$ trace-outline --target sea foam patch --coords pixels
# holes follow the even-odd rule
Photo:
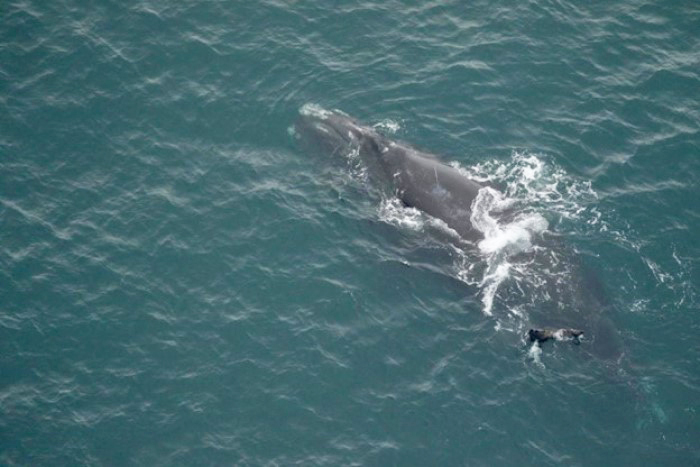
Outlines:
[[[531,153],[515,152],[509,160],[492,160],[466,167],[455,163],[450,164],[466,176],[486,184],[472,203],[470,221],[483,235],[475,250],[465,252],[460,256],[457,277],[479,288],[483,314],[496,316],[496,329],[520,330],[527,321],[527,309],[552,299],[543,284],[556,284],[564,286],[570,281],[568,266],[556,249],[536,240],[549,230],[570,231],[577,233],[592,233],[605,232],[607,228],[604,217],[597,207],[598,196],[588,180],[581,180],[568,174],[545,156]],[[553,268],[542,269],[542,264],[557,265]]]
[[[400,123],[393,120],[388,119],[384,119],[372,125],[373,128],[382,132],[388,134],[392,135],[397,133],[401,128]]]
[[[514,255],[528,251],[532,248],[532,237],[548,228],[548,223],[542,215],[536,212],[518,214],[512,222],[499,222],[497,215],[515,206],[515,200],[490,187],[484,187],[479,192],[472,204],[471,220],[472,226],[483,233],[484,239],[478,243],[479,250],[487,264],[480,283],[482,294],[483,312],[488,315],[492,315],[493,302],[500,285],[511,276],[511,265],[509,258]]]
[[[316,104],[312,103],[307,103],[302,106],[299,111],[301,115],[323,119],[327,118],[332,115],[332,112]]]

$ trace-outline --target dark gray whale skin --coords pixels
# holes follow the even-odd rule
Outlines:
[[[433,155],[416,149],[408,144],[388,139],[374,129],[338,111],[320,110],[305,113],[303,108],[295,126],[295,132],[303,141],[328,155],[355,149],[378,184],[388,187],[404,204],[418,209],[443,221],[471,244],[483,238],[483,234],[472,226],[470,218],[472,203],[484,185],[468,178],[456,169],[441,162]],[[623,354],[619,334],[605,312],[611,308],[610,300],[598,278],[568,246],[556,234],[544,239],[548,248],[558,252],[553,258],[567,258],[564,262],[547,256],[532,267],[553,272],[544,285],[552,299],[530,314],[531,325],[536,332],[559,328],[580,330],[593,345],[587,346],[591,355],[606,361],[619,361]],[[564,286],[556,281],[556,274],[565,262],[570,265],[570,281]]]
[[[384,185],[392,187],[395,195],[407,206],[413,207],[443,221],[464,239],[473,241],[483,237],[480,231],[474,229],[470,221],[471,205],[483,185],[470,179],[454,168],[443,163],[430,154],[418,150],[407,144],[388,139],[369,126],[365,126],[350,117],[336,111],[324,111],[312,114],[302,114],[296,125],[296,133],[305,139],[314,138],[324,151],[329,153],[356,148],[360,156],[371,170],[372,174],[381,178]]]

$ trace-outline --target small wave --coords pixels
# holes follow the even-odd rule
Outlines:
[[[378,211],[379,218],[383,221],[401,228],[405,228],[415,231],[425,231],[431,229],[445,234],[457,240],[461,238],[458,233],[447,225],[444,221],[430,216],[415,208],[404,206],[398,198],[394,197],[381,199]]]
[[[302,106],[299,110],[300,114],[305,116],[314,117],[320,119],[324,119],[329,117],[332,113],[331,111],[327,110],[320,106],[316,104],[311,103],[307,103]]]
[[[372,127],[386,134],[390,134],[392,135],[397,133],[401,129],[401,125],[397,122],[389,119],[385,119],[374,124]]]

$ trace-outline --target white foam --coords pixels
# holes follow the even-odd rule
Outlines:
[[[327,110],[316,104],[311,103],[307,103],[302,106],[299,111],[301,115],[303,115],[323,119],[327,118],[332,115],[331,111]]]
[[[369,172],[367,166],[364,164],[360,155],[360,148],[356,145],[350,145],[344,150],[343,154],[347,162],[351,176],[362,183],[365,184],[369,183]]]
[[[371,126],[376,129],[380,130],[387,134],[395,134],[400,130],[401,126],[398,122],[389,119],[385,119]]]
[[[381,220],[401,228],[405,228],[416,231],[422,230],[425,225],[427,216],[417,209],[403,206],[399,199],[392,197],[381,201],[379,208],[379,216]]]
[[[526,213],[518,216],[511,223],[500,223],[498,219],[494,214],[499,213],[515,205],[515,200],[507,198],[504,194],[490,187],[483,187],[479,192],[472,204],[470,221],[475,228],[483,233],[484,237],[478,244],[479,250],[486,262],[487,266],[480,284],[482,294],[483,312],[487,315],[492,315],[493,302],[500,285],[510,277],[511,265],[508,258],[522,252],[529,251],[532,247],[532,239],[534,235],[548,229],[548,223],[540,213]]]
[[[480,285],[482,289],[482,294],[483,312],[490,317],[492,313],[493,302],[500,284],[509,277],[510,265],[507,261],[503,261],[493,267],[490,265]]]
[[[506,199],[517,199],[520,204],[541,212],[549,212],[566,219],[579,219],[599,230],[605,228],[600,215],[593,203],[597,201],[598,197],[588,180],[580,180],[570,176],[562,169],[548,162],[544,156],[525,152],[515,152],[509,161],[492,160],[465,168],[453,162],[453,166],[469,177],[482,182],[494,182],[504,186],[503,194]]]
[[[540,346],[536,341],[531,346],[528,351],[528,356],[532,359],[534,363],[542,368],[546,366],[541,362],[541,358],[542,350]]]
[[[447,235],[451,236],[457,240],[461,239],[460,235],[453,229],[448,226],[444,221],[430,216],[415,208],[405,206],[397,197],[383,198],[379,206],[378,213],[381,220],[401,228],[405,228],[416,231],[423,231],[433,229]]]

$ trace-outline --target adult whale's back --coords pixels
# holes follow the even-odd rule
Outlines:
[[[354,153],[360,156],[371,177],[387,188],[404,203],[443,221],[467,241],[476,242],[484,238],[484,232],[472,224],[472,220],[484,218],[484,206],[479,206],[479,195],[485,186],[465,176],[458,170],[441,162],[434,156],[416,149],[405,143],[388,139],[373,129],[340,112],[304,106],[294,132],[304,141],[319,148],[324,154]],[[519,298],[526,294],[543,299],[528,314],[526,326],[538,329],[563,329],[582,330],[587,339],[595,343],[590,350],[591,354],[608,361],[617,361],[623,353],[618,334],[605,312],[611,306],[602,285],[574,251],[556,236],[550,235],[542,240],[543,248],[519,250],[528,262],[528,267],[544,274],[531,283],[517,284]],[[494,282],[490,275],[498,276],[502,259],[508,256],[508,251],[499,250],[484,260],[488,263],[482,283],[484,295]],[[514,213],[501,213],[505,217],[511,217]],[[500,225],[493,219],[497,231]]]
[[[467,177],[458,170],[441,162],[433,155],[420,151],[405,143],[387,139],[371,127],[361,124],[350,117],[339,112],[324,110],[305,105],[296,126],[296,133],[306,141],[322,148],[324,152],[334,154],[344,151],[357,151],[371,172],[371,176],[390,189],[406,205],[420,210],[443,221],[463,238],[469,240],[479,239],[484,235],[474,227],[470,219],[472,204],[483,185]]]

